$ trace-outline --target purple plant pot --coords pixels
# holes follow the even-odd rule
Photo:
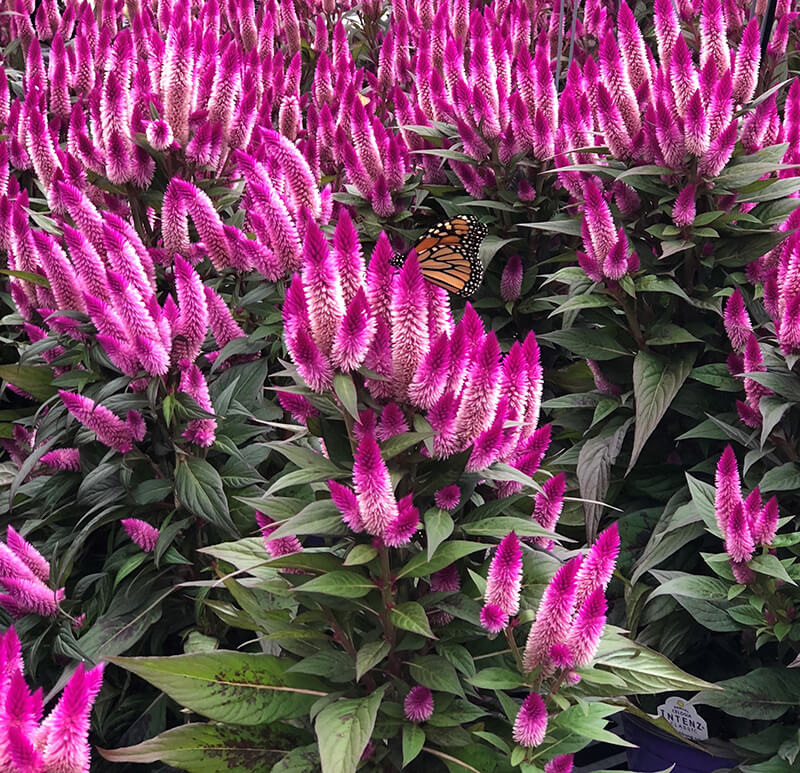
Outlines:
[[[712,773],[719,770],[728,770],[737,764],[736,760],[703,752],[627,715],[623,715],[624,736],[630,742],[636,744],[637,748],[628,748],[627,753],[629,769],[638,773],[652,773],[668,769],[672,765],[676,765],[671,773]]]

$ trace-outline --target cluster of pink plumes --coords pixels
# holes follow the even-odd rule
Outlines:
[[[42,689],[31,693],[25,681],[20,643],[12,626],[0,639],[0,769],[6,773],[87,773],[90,762],[90,747],[88,742],[89,720],[92,705],[101,688],[104,668],[102,664],[88,671],[81,663],[67,683],[58,702],[43,720]]]
[[[738,583],[747,584],[755,580],[755,573],[748,565],[759,545],[769,547],[775,538],[778,527],[779,513],[777,497],[773,497],[763,504],[760,491],[757,486],[747,497],[743,499],[737,460],[731,446],[727,446],[718,463],[716,472],[715,515],[730,561],[731,569]]]
[[[354,490],[333,482],[330,490],[351,529],[382,538],[387,545],[405,544],[416,529],[419,516],[410,496],[398,502],[394,496],[387,464],[381,457],[378,443],[412,428],[415,415],[424,416],[433,432],[425,453],[441,459],[471,448],[466,470],[479,471],[500,460],[531,474],[537,469],[549,444],[549,426],[538,427],[542,380],[539,352],[533,332],[502,356],[495,332],[488,332],[469,303],[460,321],[455,325],[446,292],[426,282],[413,255],[399,271],[390,264],[392,249],[382,234],[366,267],[355,230],[349,218],[343,216],[337,224],[332,246],[317,225],[308,222],[301,273],[292,277],[283,309],[286,346],[303,381],[316,393],[332,390],[336,373],[352,374],[364,367],[369,371],[363,380],[376,408],[361,411],[352,428],[358,441],[353,472]],[[302,420],[316,411],[303,396],[287,393],[280,396],[284,406]],[[505,484],[503,494],[518,490],[519,484]]]

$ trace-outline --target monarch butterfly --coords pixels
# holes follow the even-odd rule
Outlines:
[[[461,215],[437,224],[424,233],[414,248],[423,277],[431,283],[463,297],[471,296],[480,285],[483,278],[484,270],[479,254],[479,248],[488,231],[487,226],[472,215]],[[395,255],[391,262],[395,267],[401,267],[407,258],[402,255]]]

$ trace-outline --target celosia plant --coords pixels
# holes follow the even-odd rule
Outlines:
[[[81,662],[67,682],[57,703],[43,720],[43,701],[41,688],[31,693],[25,681],[21,645],[13,626],[0,637],[0,764],[6,773],[84,773],[89,770],[91,751],[89,743],[90,717],[91,710],[102,684],[104,665],[87,670]]]
[[[399,770],[430,758],[475,769],[503,753],[494,769],[572,770],[573,754],[602,732],[608,716],[621,708],[600,699],[609,694],[604,651],[630,674],[659,662],[664,686],[702,685],[606,625],[606,591],[620,548],[616,526],[604,531],[585,555],[556,547],[553,529],[563,504],[564,476],[547,477],[540,466],[549,443],[549,427],[538,425],[542,374],[533,333],[502,357],[496,341],[468,304],[459,322],[453,320],[448,296],[425,282],[413,256],[398,270],[391,267],[388,242],[381,236],[366,268],[344,218],[330,243],[312,222],[307,223],[302,267],[287,290],[284,314],[286,345],[292,359],[281,376],[294,382],[277,385],[283,404],[301,424],[292,438],[270,444],[298,468],[277,478],[261,497],[245,499],[254,509],[263,536],[209,547],[237,606],[215,607],[225,618],[269,636],[281,657],[253,652],[216,652],[171,659],[123,658],[116,661],[213,721],[207,725],[186,725],[132,747],[102,752],[109,760],[134,761],[151,752],[170,765],[189,738],[214,748],[227,765],[242,764],[241,747],[244,742],[263,766],[276,762],[287,732],[299,748],[282,753],[283,763],[311,771]],[[621,674],[618,694],[649,689]],[[262,612],[269,597],[281,599],[279,614]],[[307,485],[303,498],[284,494],[300,482]],[[228,566],[252,576],[246,579],[227,573]],[[572,722],[580,713],[582,731],[575,733]],[[247,717],[240,711],[247,695]]]

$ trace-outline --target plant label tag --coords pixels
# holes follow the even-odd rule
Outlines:
[[[709,739],[707,722],[699,716],[697,710],[683,699],[678,697],[670,697],[657,710],[659,716],[664,718],[679,734],[690,740],[701,741]]]

